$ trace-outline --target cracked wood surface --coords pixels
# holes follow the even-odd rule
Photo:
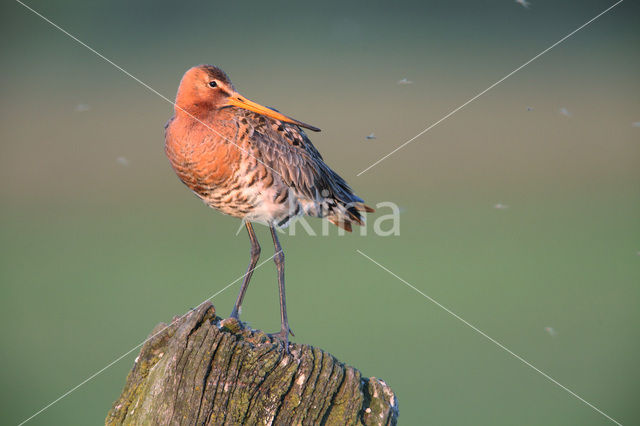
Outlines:
[[[345,365],[328,353],[308,345],[290,344],[290,354],[262,331],[251,329],[232,319],[221,319],[215,315],[215,309],[209,301],[181,317],[174,318],[170,325],[160,324],[151,332],[151,337],[144,345],[127,379],[124,390],[107,415],[106,425],[162,425],[309,424],[342,425],[395,425],[398,417],[398,400],[389,386],[380,379],[363,377],[357,369]]]

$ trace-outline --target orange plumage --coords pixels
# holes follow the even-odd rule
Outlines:
[[[324,218],[351,232],[352,223],[363,225],[362,212],[372,212],[340,176],[327,165],[302,129],[306,128],[315,131],[319,129],[251,101],[236,92],[230,80],[221,69],[208,65],[201,65],[188,70],[183,77],[179,87],[175,105],[175,114],[165,127],[165,151],[176,174],[188,187],[208,205],[224,213],[245,220],[252,244],[252,255],[250,265],[232,315],[237,318],[240,306],[260,250],[251,222],[259,222],[270,226],[276,249],[275,259],[279,272],[282,330],[274,336],[287,343],[289,330],[284,299],[284,259],[274,228],[286,226],[294,217],[304,214]]]

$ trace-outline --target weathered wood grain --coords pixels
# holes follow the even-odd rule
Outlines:
[[[275,341],[261,331],[248,328],[231,319],[223,320],[215,315],[215,309],[209,301],[181,317],[175,318],[169,325],[159,324],[152,332],[151,337],[144,345],[127,379],[124,390],[107,415],[106,425],[212,425],[261,424],[395,425],[398,417],[398,402],[391,388],[381,379],[363,377],[357,369],[345,365],[326,352],[307,345],[291,344],[289,354]]]

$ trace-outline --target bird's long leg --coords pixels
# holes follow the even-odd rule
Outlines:
[[[239,312],[249,283],[261,253],[261,249],[251,223],[248,221],[245,223],[251,244],[250,258],[250,262],[235,304],[230,316],[237,319],[239,318]]]
[[[281,318],[281,329],[279,333],[273,334],[273,336],[279,338],[284,344],[286,349],[288,350],[288,337],[289,333],[293,334],[290,329],[287,317],[285,291],[284,260],[284,254],[276,233],[275,227],[270,226],[271,234],[273,239],[275,252],[274,260],[276,265],[278,274],[279,294]]]

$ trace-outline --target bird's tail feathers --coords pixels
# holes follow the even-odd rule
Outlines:
[[[345,205],[340,203],[326,216],[329,221],[335,225],[349,232],[352,232],[352,223],[362,226],[365,224],[364,217],[362,212],[374,212],[375,210],[361,202],[356,202]]]

